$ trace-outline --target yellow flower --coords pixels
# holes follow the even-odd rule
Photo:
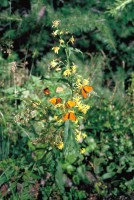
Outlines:
[[[86,114],[86,113],[90,107],[89,105],[82,104],[81,102],[77,102],[78,111],[79,109],[82,113]]]
[[[60,123],[63,123],[63,119],[60,119],[56,122]]]
[[[64,104],[60,103],[59,103],[54,106],[57,108],[64,108]]]
[[[63,150],[64,144],[63,142],[62,142],[60,142],[57,144],[57,148],[61,150],[62,148]]]
[[[65,32],[62,31],[61,30],[59,34],[61,35]]]
[[[86,133],[82,133],[82,138],[86,138],[87,137]]]
[[[72,73],[75,73],[76,71],[76,65],[73,65],[72,68]]]
[[[58,116],[55,115],[54,118],[54,120],[58,121],[56,120],[58,120]]]
[[[82,143],[83,139],[81,133],[77,133],[76,136],[76,138],[77,142]]]
[[[82,80],[81,82],[82,78],[80,75],[78,75],[76,81],[75,86],[78,90],[79,89],[82,87]]]
[[[55,70],[55,71],[59,72],[57,71],[61,71],[61,70],[60,66],[57,66]]]
[[[58,52],[60,48],[56,46],[57,47],[53,47],[52,49],[54,52],[58,54]]]
[[[74,37],[72,36],[69,41],[73,44],[74,44]]]
[[[63,76],[67,76],[71,75],[71,71],[72,70],[68,69],[64,71]]]
[[[53,31],[52,35],[54,36],[54,37],[58,35],[59,30],[55,30],[57,31]]]
[[[76,102],[76,106],[78,102],[78,105],[81,98],[80,96],[77,96],[72,99]]]
[[[88,79],[84,79],[83,82],[83,86],[88,85],[89,84],[89,80]]]
[[[60,22],[59,20],[56,20],[51,23],[53,24],[52,27],[56,27],[54,28],[58,27],[58,26]]]
[[[85,150],[87,149],[83,148],[80,150],[81,154],[83,154],[87,151]]]
[[[64,44],[64,40],[62,39],[59,40],[61,46],[61,44]]]
[[[55,68],[58,64],[59,63],[55,60],[52,60],[50,63],[51,68]]]
[[[32,103],[33,108],[34,107],[39,107],[37,106],[41,104],[41,101],[36,102]]]
[[[81,132],[82,131],[76,130],[76,131],[75,136],[76,134],[76,140],[80,143],[82,143],[84,138],[88,136],[86,134]]]

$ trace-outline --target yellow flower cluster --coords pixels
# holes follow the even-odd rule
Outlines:
[[[82,83],[83,87],[84,85],[88,85],[89,84],[89,80],[87,79],[83,79]]]
[[[51,49],[54,51],[57,55],[58,53],[58,52],[60,48],[61,47],[56,46]]]
[[[78,110],[85,114],[86,114],[88,110],[90,107],[89,105],[82,104],[80,101],[78,102],[77,103]]]
[[[57,28],[59,26],[60,22],[60,20],[56,20],[52,22],[53,25],[51,26]]]
[[[58,35],[59,31],[60,30],[56,30],[52,32],[52,34],[54,37]]]
[[[51,68],[55,68],[59,63],[58,61],[57,63],[57,59],[55,59],[50,62],[50,66]]]
[[[71,69],[67,69],[63,72],[63,76],[70,76],[72,72],[71,73]]]
[[[62,39],[59,40],[60,44],[60,45],[64,44],[64,40]]]
[[[73,45],[74,43],[74,37],[72,36],[69,40]]]
[[[81,148],[81,151],[80,149],[81,154],[83,154],[87,151],[86,150],[85,148]]]
[[[57,148],[61,150],[63,149],[64,145],[65,144],[61,141],[57,144]]]
[[[77,75],[76,84],[75,82],[75,87],[79,89],[83,87],[84,86],[89,84],[89,80],[87,79],[82,79],[84,78],[80,75]]]
[[[76,73],[76,69],[77,67],[74,63],[73,66],[72,66],[68,69],[67,69],[63,72],[63,76],[70,76],[72,74]]]
[[[82,131],[76,130],[76,134],[75,132],[76,136],[76,140],[80,143],[82,143],[84,138],[88,137],[87,136],[86,134],[81,132]]]
[[[71,68],[73,74],[76,73],[76,69],[77,67],[74,63],[72,67],[71,66],[72,70]]]

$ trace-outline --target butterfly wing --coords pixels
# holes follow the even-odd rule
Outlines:
[[[49,95],[50,94],[50,90],[47,88],[46,87],[43,91],[45,95]]]
[[[54,105],[56,105],[56,102],[57,98],[53,97],[55,98],[52,98],[48,101]]]
[[[83,98],[87,98],[87,93],[82,87],[82,92],[81,90]]]
[[[56,100],[56,104],[63,102],[62,101],[62,99],[58,97]]]
[[[76,116],[73,114],[75,113],[69,112],[65,114],[63,120],[66,121],[67,120],[76,121]]]
[[[52,98],[48,101],[54,105],[58,105],[56,104],[61,103],[62,100],[63,99],[54,97]]]
[[[92,86],[85,85],[87,86],[83,86],[82,89],[82,94],[83,98],[87,98],[89,91],[90,93],[93,89]]]
[[[92,91],[93,90],[92,86],[89,86],[87,85],[83,87],[86,92],[88,93]]]
[[[77,104],[73,101],[69,100],[68,100],[65,105],[66,105],[67,108],[71,108]]]
[[[76,121],[76,115],[75,117],[74,113],[70,112],[69,115],[69,119],[72,121]]]
[[[64,122],[65,121],[69,119],[69,113],[66,113],[63,118]]]

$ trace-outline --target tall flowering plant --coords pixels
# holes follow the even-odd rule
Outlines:
[[[87,99],[91,97],[92,94],[94,94],[93,88],[90,84],[89,79],[85,79],[82,75],[79,74],[78,66],[73,62],[71,60],[71,56],[72,52],[78,52],[82,53],[81,51],[73,47],[75,40],[73,36],[70,36],[69,32],[65,30],[60,30],[60,20],[53,21],[52,26],[53,30],[52,34],[55,40],[58,41],[52,48],[56,56],[50,63],[49,67],[50,81],[52,74],[53,78],[52,82],[53,86],[44,88],[44,94],[48,103],[53,111],[51,114],[51,120],[57,127],[61,127],[62,131],[61,130],[58,138],[56,134],[55,144],[57,148],[66,152],[66,155],[71,153],[76,150],[82,153],[86,153],[86,148],[82,146],[83,139],[84,141],[87,136],[83,129],[83,119],[85,115],[90,108]],[[60,51],[65,52],[65,59],[60,59]],[[57,87],[52,91],[50,89],[57,85]]]

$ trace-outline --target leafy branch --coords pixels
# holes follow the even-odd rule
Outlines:
[[[116,0],[113,6],[111,8],[111,5],[108,9],[108,13],[109,13],[114,16],[115,14],[116,16],[118,12],[124,10],[127,5],[134,2],[133,0]]]

